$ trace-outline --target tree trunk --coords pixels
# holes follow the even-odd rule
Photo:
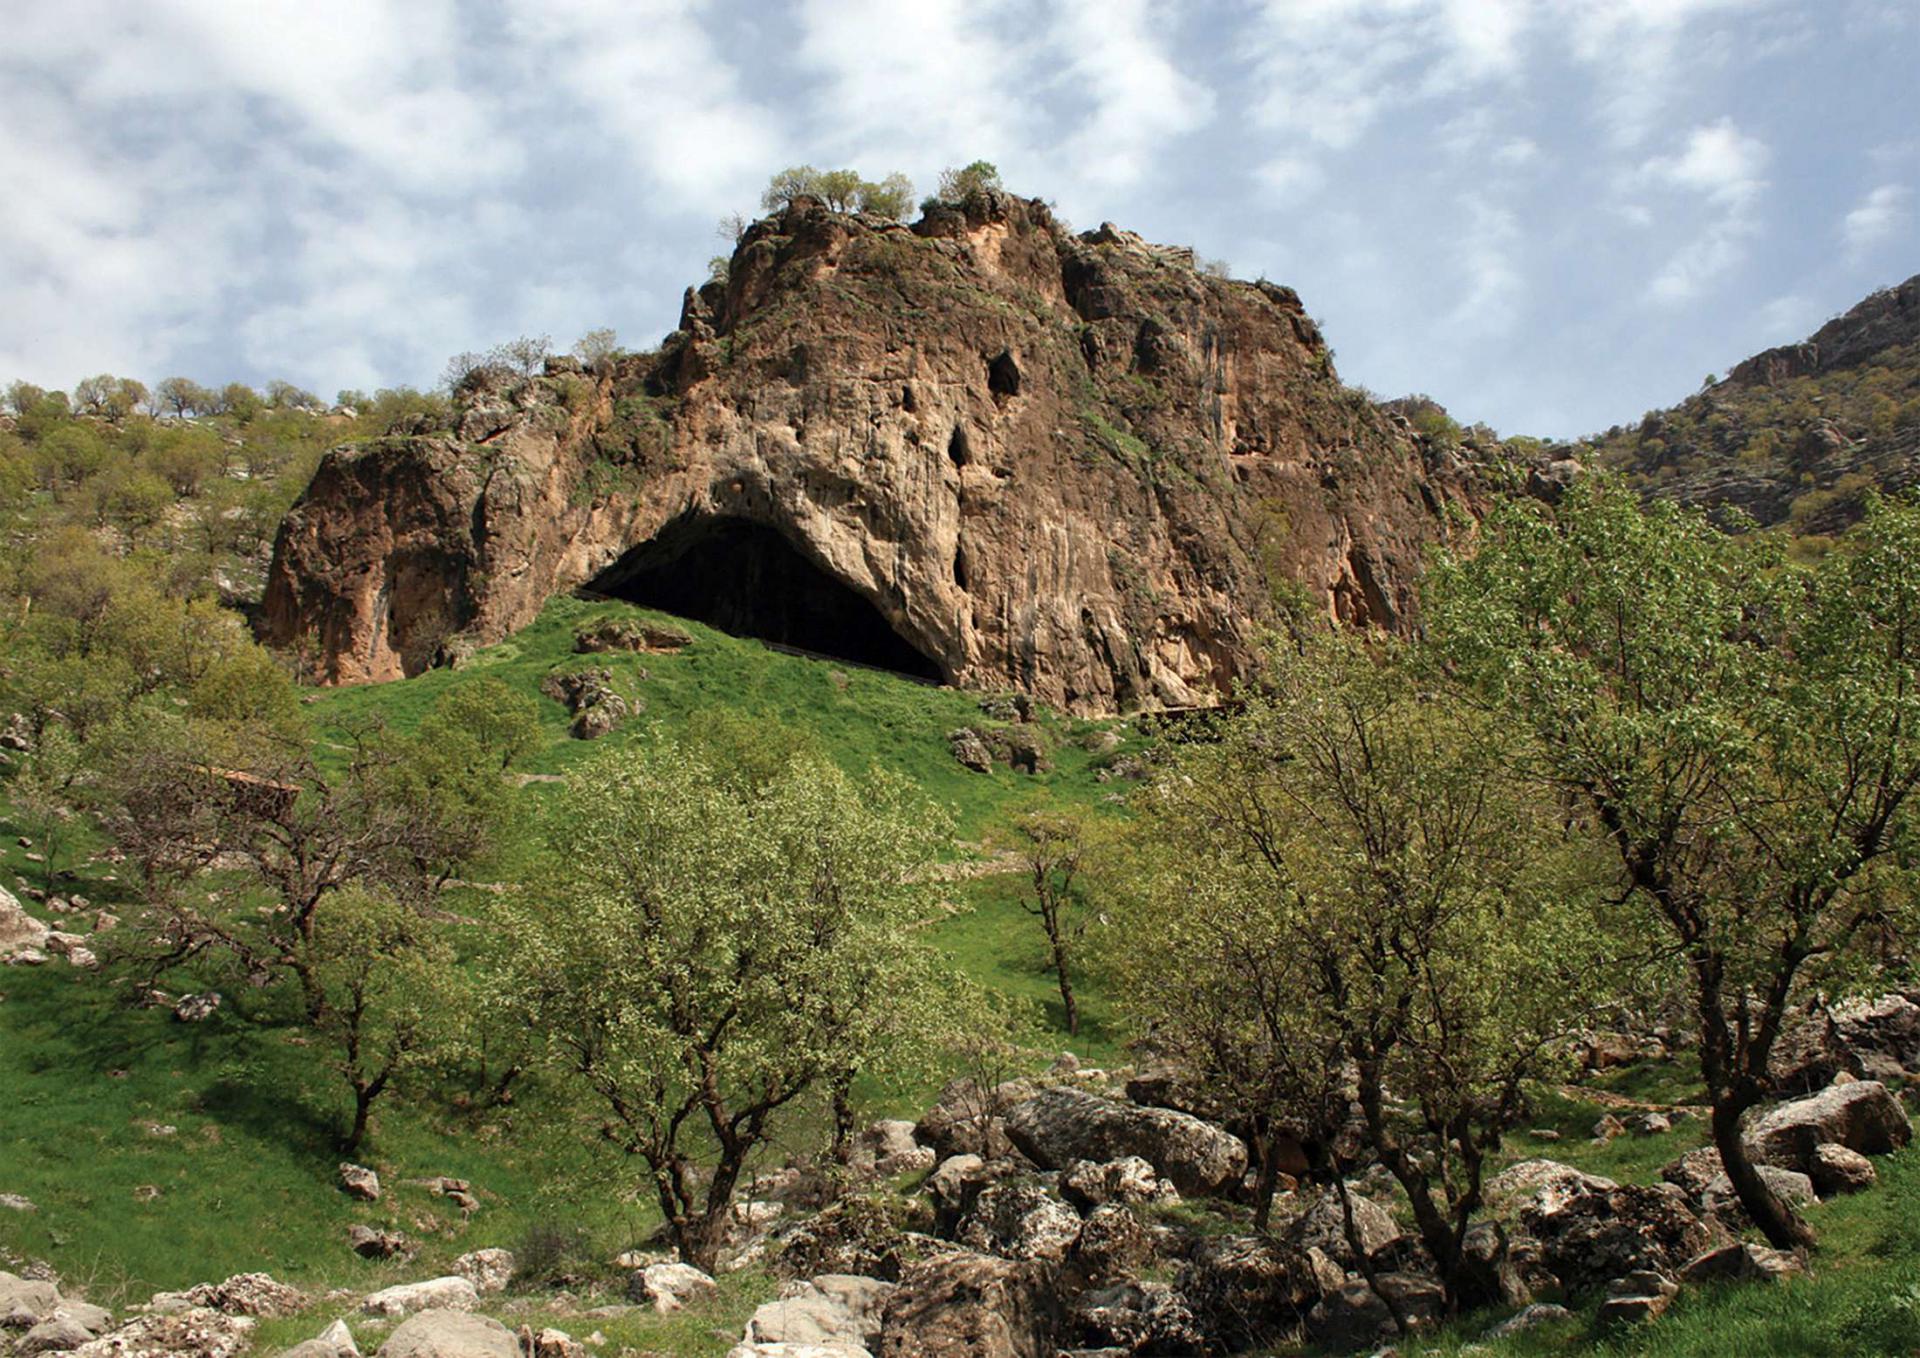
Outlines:
[[[1722,1095],[1715,1098],[1711,1119],[1713,1137],[1725,1172],[1743,1208],[1773,1247],[1788,1250],[1811,1248],[1818,1242],[1815,1232],[1772,1190],[1749,1157],[1741,1135],[1740,1120],[1748,1105],[1732,1095]]]
[[[377,1095],[377,1090],[369,1086],[355,1086],[355,1111],[352,1124],[341,1149],[350,1156],[357,1152],[362,1144],[368,1129],[371,1108]]]
[[[1063,1002],[1067,1030],[1070,1036],[1078,1036],[1078,1011],[1069,968],[1067,950],[1063,944],[1056,940],[1053,950],[1054,967],[1057,974],[1059,989]]]
[[[1256,1182],[1253,1227],[1255,1233],[1265,1235],[1269,1229],[1274,1191],[1278,1170],[1277,1138],[1269,1127],[1256,1130],[1254,1138],[1260,1158]]]

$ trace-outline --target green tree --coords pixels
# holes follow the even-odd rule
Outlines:
[[[807,196],[818,197],[821,172],[811,165],[801,165],[783,169],[772,176],[760,199],[763,210],[774,212],[785,209],[798,197]]]
[[[912,208],[914,189],[911,180],[903,173],[895,172],[878,181],[864,181],[858,186],[857,205],[861,212],[896,221],[905,218]]]
[[[1350,1096],[1361,1106],[1365,1145],[1406,1192],[1416,1227],[1454,1308],[1498,1298],[1500,1261],[1470,1256],[1467,1246],[1488,1162],[1525,1108],[1525,1084],[1552,1068],[1551,1051],[1605,993],[1591,895],[1568,890],[1558,864],[1579,845],[1558,835],[1551,812],[1510,775],[1508,730],[1419,680],[1411,657],[1326,630],[1279,649],[1239,715],[1219,724],[1216,741],[1183,746],[1146,805],[1147,873],[1115,932],[1120,1002],[1189,1064],[1210,1094],[1251,1128],[1261,1179],[1256,1209],[1264,1226],[1279,1152],[1290,1137],[1328,1149],[1327,1172],[1341,1195],[1355,1160],[1340,1149]]]
[[[984,160],[977,160],[965,166],[943,170],[939,178],[937,198],[945,202],[965,205],[974,203],[989,193],[1002,191],[1003,187],[998,170],[992,163]]]
[[[163,407],[181,418],[191,414],[206,414],[211,412],[218,399],[212,391],[188,378],[180,377],[169,377],[157,383],[155,395]]]
[[[348,1086],[354,1106],[340,1149],[349,1156],[358,1152],[366,1139],[375,1103],[397,1083],[444,1053],[451,1041],[453,1019],[469,998],[459,992],[459,975],[451,948],[416,911],[380,894],[350,887],[336,894],[321,914],[306,946],[306,962],[323,999],[314,1027],[331,1049],[331,1063]]]
[[[1502,505],[1488,520],[1478,552],[1444,562],[1434,576],[1432,619],[1456,668],[1537,738],[1539,770],[1589,815],[1609,846],[1619,889],[1669,939],[1690,984],[1715,1145],[1742,1206],[1776,1247],[1811,1245],[1814,1234],[1757,1174],[1740,1133],[1741,1117],[1769,1092],[1769,1063],[1792,1003],[1807,990],[1844,988],[1870,940],[1884,947],[1912,934],[1913,894],[1902,876],[1914,845],[1914,792],[1920,774],[1920,508],[1872,501],[1864,521],[1811,570],[1789,566],[1772,536],[1721,534],[1701,515],[1660,503],[1644,507],[1621,481],[1587,477],[1552,511],[1525,502]]]
[[[590,369],[597,371],[619,353],[618,338],[615,329],[605,327],[588,330],[572,347],[571,354]]]
[[[803,1103],[820,1100],[846,1071],[881,1072],[915,1051],[943,984],[931,956],[913,935],[921,892],[913,885],[936,845],[937,817],[885,777],[856,782],[824,763],[797,762],[757,790],[714,766],[701,750],[665,742],[607,752],[575,771],[553,821],[549,879],[512,909],[507,924],[520,941],[509,982],[532,1030],[545,1035],[552,1057],[598,1110],[589,1120],[606,1141],[644,1164],[672,1242],[687,1261],[711,1271],[721,1246],[739,1179],[750,1158]]]
[[[1069,1035],[1079,1035],[1079,1012],[1074,986],[1078,949],[1089,923],[1089,909],[1083,895],[1082,871],[1088,851],[1089,829],[1084,816],[1068,811],[1036,811],[1017,816],[1010,839],[1028,879],[1029,892],[1021,897],[1021,906],[1039,922],[1047,940],[1049,961],[1062,1001],[1065,1024]]]
[[[863,185],[859,172],[849,169],[840,169],[820,172],[815,178],[813,192],[828,207],[837,212],[848,212],[853,210]]]
[[[28,830],[42,856],[43,889],[54,892],[67,839],[67,828],[74,818],[78,801],[76,782],[81,773],[80,748],[65,724],[49,724],[41,730],[34,749],[7,786],[14,817]]]

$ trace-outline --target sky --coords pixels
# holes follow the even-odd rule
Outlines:
[[[720,216],[753,209],[771,172],[798,163],[906,173],[927,192],[943,167],[987,158],[1013,191],[1046,199],[1079,230],[1109,221],[1296,288],[1334,346],[1341,376],[1386,397],[1421,392],[1502,432],[1577,437],[1674,402],[1755,350],[1801,338],[1872,290],[1920,271],[1920,0],[573,0],[0,0],[0,377],[66,388],[90,373],[294,383],[317,392],[435,383],[449,356],[524,334],[550,334],[559,349],[599,326],[642,348],[672,329],[684,287],[705,277]]]

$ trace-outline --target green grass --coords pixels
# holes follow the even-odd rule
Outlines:
[[[784,654],[755,641],[632,606],[558,597],[522,632],[477,654],[457,670],[434,670],[404,682],[312,691],[310,708],[324,746],[344,745],[351,727],[375,718],[404,730],[417,724],[440,695],[481,675],[492,675],[539,700],[547,744],[517,766],[528,773],[559,774],[603,748],[642,739],[648,733],[682,734],[699,713],[716,709],[779,722],[810,736],[851,774],[879,767],[910,778],[953,815],[959,835],[976,839],[1022,805],[1056,801],[1093,806],[1111,789],[1096,782],[1097,760],[1077,742],[1098,724],[1041,713],[1055,768],[1033,776],[1000,768],[984,774],[967,771],[953,758],[946,735],[956,727],[990,725],[977,694],[915,683],[889,674]],[[645,710],[596,743],[569,739],[565,709],[539,694],[540,681],[557,666],[599,664],[611,670],[622,693],[642,700]],[[605,616],[674,623],[692,634],[695,642],[678,653],[575,655],[572,642],[578,625]],[[552,785],[534,784],[527,790],[537,801]]]

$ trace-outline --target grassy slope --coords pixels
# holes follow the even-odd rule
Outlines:
[[[44,1258],[109,1301],[256,1268],[317,1285],[372,1286],[387,1278],[417,1278],[469,1248],[519,1245],[534,1228],[584,1229],[599,1260],[644,1238],[656,1216],[624,1192],[625,1171],[512,1111],[484,1118],[393,1103],[381,1114],[367,1159],[390,1187],[380,1205],[352,1204],[333,1185],[343,1099],[333,1076],[299,1031],[259,1021],[242,993],[205,1025],[174,1024],[166,1011],[125,1008],[109,990],[58,964],[0,974],[0,1173],[0,1192],[21,1193],[41,1206],[34,1215],[0,1211],[0,1249]],[[1094,805],[1111,790],[1095,781],[1093,757],[1073,741],[1089,724],[1046,718],[1057,767],[1047,775],[969,774],[952,759],[945,736],[954,726],[984,722],[977,696],[794,657],[690,623],[695,643],[678,654],[573,657],[572,636],[580,620],[611,613],[661,618],[622,606],[557,599],[534,625],[455,672],[439,671],[402,683],[314,693],[310,707],[324,752],[370,718],[407,729],[450,687],[491,674],[532,695],[556,664],[608,664],[645,711],[598,744],[569,740],[562,708],[540,699],[549,743],[524,762],[525,771],[559,774],[597,749],[683,729],[710,707],[772,718],[810,733],[851,772],[877,765],[909,776],[951,812],[962,838],[982,839],[1019,807],[1042,801]],[[955,881],[931,936],[965,970],[997,988],[1031,997],[1056,1026],[1059,1008],[1036,923],[1020,909],[1013,881],[992,877]],[[406,1266],[367,1264],[344,1249],[344,1229],[354,1222],[397,1227],[421,1241],[421,1257]],[[1097,986],[1086,987],[1084,1040],[1053,1032],[1047,1044],[1104,1061],[1116,1050]],[[444,1174],[472,1179],[485,1205],[470,1223],[402,1178]],[[110,909],[124,904],[104,862],[83,862],[69,888]],[[40,881],[13,839],[21,830],[1,817],[0,881]],[[944,1079],[931,1070],[914,1088],[876,1092],[876,1111],[911,1113]],[[486,873],[508,880],[539,852],[531,832]],[[555,784],[534,782],[523,789],[533,825]],[[62,863],[82,863],[88,846],[78,845]],[[135,1197],[146,1185],[161,1189],[157,1200]],[[176,1129],[156,1137],[147,1123]]]
[[[389,1194],[376,1206],[350,1202],[333,1187],[339,1098],[317,1052],[298,1044],[299,1033],[247,1021],[244,996],[203,1026],[173,1024],[165,1012],[124,1009],[105,990],[60,966],[0,973],[0,1192],[24,1193],[43,1209],[30,1215],[0,1211],[0,1249],[45,1258],[108,1303],[256,1267],[313,1287],[364,1287],[428,1275],[462,1251],[488,1245],[522,1246],[531,1230],[586,1233],[585,1259],[602,1259],[645,1236],[653,1214],[624,1191],[629,1177],[564,1134],[543,1133],[530,1107],[486,1117],[396,1105],[385,1113],[368,1160],[380,1169]],[[950,759],[944,736],[953,726],[981,721],[975,697],[783,655],[693,624],[694,645],[681,654],[605,658],[647,705],[611,742],[680,729],[708,706],[773,717],[811,732],[850,770],[877,764],[909,775],[952,812],[963,837],[980,839],[1017,807],[1041,800],[1098,806],[1110,789],[1094,780],[1094,761],[1072,741],[1085,724],[1050,721],[1058,767],[1043,777],[968,774]],[[1827,1244],[1813,1277],[1782,1288],[1733,1288],[1688,1295],[1662,1323],[1607,1342],[1592,1334],[1591,1303],[1573,1323],[1492,1348],[1504,1354],[1911,1354],[1920,1342],[1920,1152],[1880,1160],[1882,1188],[1817,1209]],[[1016,876],[955,881],[933,940],[981,982],[1035,1001],[1049,1026],[1049,1042],[1100,1063],[1117,1057],[1120,1035],[1096,983],[1085,986],[1083,1035],[1067,1042],[1035,923],[1020,909]],[[552,665],[569,662],[573,627],[583,618],[626,608],[559,600],[530,628],[456,672],[438,672],[404,683],[318,694],[312,709],[325,742],[370,716],[408,727],[450,686],[491,673],[530,693]],[[1543,1096],[1534,1122],[1562,1138],[1513,1137],[1510,1156],[1547,1155],[1622,1179],[1653,1180],[1660,1165],[1703,1138],[1698,1122],[1681,1122],[1669,1136],[1592,1144],[1585,1138],[1601,1107],[1585,1099]],[[751,1274],[728,1281],[720,1308],[689,1318],[596,1322],[612,1342],[678,1354],[723,1353],[743,1314],[773,1286]],[[344,1228],[353,1222],[399,1227],[421,1241],[422,1255],[406,1266],[366,1263],[343,1248]],[[1641,1066],[1607,1077],[1613,1093],[1668,1102],[1692,1100],[1685,1069]],[[435,1173],[471,1178],[485,1205],[471,1222],[403,1179]],[[594,748],[567,739],[561,709],[542,700],[550,741],[525,767],[558,774]],[[1449,1355],[1476,1341],[1493,1317],[1477,1316],[1402,1351]],[[309,1316],[264,1327],[258,1350],[270,1352],[321,1328]],[[34,873],[1,817],[0,870],[26,881]],[[879,1095],[887,1111],[912,1111],[942,1076],[931,1070],[921,1087]],[[85,866],[79,890],[111,907],[120,886]],[[496,872],[509,877],[533,850],[531,837]],[[535,810],[553,788],[536,782],[525,793]],[[135,1196],[146,1184],[162,1190],[152,1202]]]

